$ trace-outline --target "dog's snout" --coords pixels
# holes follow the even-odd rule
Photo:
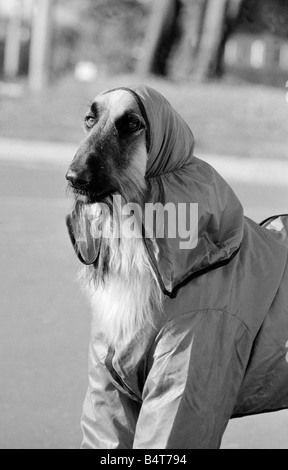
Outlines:
[[[80,175],[75,171],[71,169],[69,169],[66,175],[66,178],[70,183],[73,187],[78,188],[83,188],[88,185],[86,179],[84,179],[82,175]]]

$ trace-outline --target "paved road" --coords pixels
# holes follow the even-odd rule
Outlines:
[[[68,240],[64,223],[64,217],[69,208],[69,202],[66,197],[64,176],[65,170],[64,162],[54,165],[48,164],[46,160],[39,161],[31,159],[30,163],[19,157],[20,164],[15,157],[12,161],[0,160],[0,224],[1,268],[0,297],[1,312],[0,323],[0,375],[1,379],[0,396],[0,448],[78,448],[81,440],[81,435],[79,423],[82,403],[87,383],[87,361],[89,333],[89,309],[75,282],[77,264]],[[259,447],[288,447],[287,429],[288,425],[288,413],[283,412],[264,416],[235,420],[229,425],[222,447],[234,448]],[[273,213],[288,212],[288,195],[285,186],[259,185],[241,180],[232,184],[243,203],[247,214],[258,221]]]
[[[87,306],[79,293],[75,282],[77,265],[67,238],[64,220],[68,207],[65,195],[64,169],[45,168],[0,162],[0,221],[1,271],[0,294],[1,312],[0,323],[0,375],[1,379],[0,396],[0,448],[68,448],[79,447],[81,436],[79,425],[82,402],[86,386],[87,364],[87,351],[89,335],[89,314]]]

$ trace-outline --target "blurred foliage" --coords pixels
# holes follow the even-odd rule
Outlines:
[[[243,3],[238,21],[238,29],[247,32],[256,34],[267,33],[281,37],[288,38],[288,0],[244,0]]]
[[[77,61],[77,47],[81,39],[81,35],[75,26],[67,24],[63,25],[62,26],[56,23],[54,26],[54,29],[52,39],[52,72],[56,75],[64,74],[72,69]]]
[[[58,73],[69,69],[79,61],[92,61],[102,70],[109,73],[116,73],[129,71],[133,69],[135,60],[139,53],[144,34],[149,8],[149,0],[84,0],[80,2],[75,0],[56,0],[56,21],[54,35],[54,51],[53,68]]]

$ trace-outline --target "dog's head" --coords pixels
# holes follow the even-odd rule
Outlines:
[[[86,136],[76,154],[70,166],[66,176],[76,198],[87,204],[102,201],[113,194],[118,192],[128,202],[139,200],[139,196],[145,192],[145,175],[147,160],[147,144],[146,139],[147,125],[136,99],[129,90],[121,89],[116,89],[96,97],[85,117],[85,126]]]

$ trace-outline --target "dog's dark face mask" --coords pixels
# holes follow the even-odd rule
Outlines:
[[[67,172],[66,177],[76,197],[81,196],[85,203],[100,202],[113,193],[124,193],[128,183],[128,192],[130,199],[132,189],[135,194],[140,191],[135,184],[135,177],[145,176],[145,167],[140,170],[141,176],[131,170],[131,161],[141,145],[146,145],[146,133],[147,125],[134,95],[126,90],[118,89],[98,96],[91,106],[85,118],[86,137],[80,146]]]

